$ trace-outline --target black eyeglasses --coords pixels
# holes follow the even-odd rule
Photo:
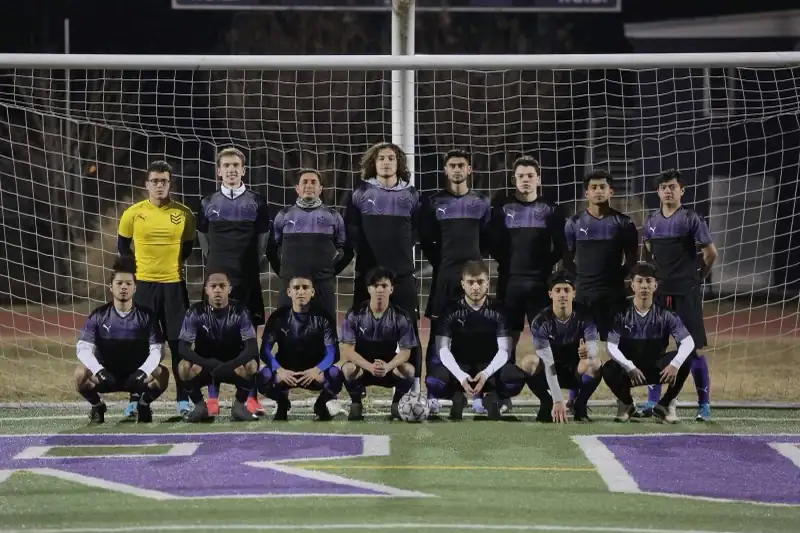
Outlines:
[[[166,185],[170,183],[170,180],[166,179],[149,179],[148,182],[154,185]]]

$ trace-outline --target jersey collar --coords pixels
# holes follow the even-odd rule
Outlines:
[[[240,196],[245,192],[246,188],[243,182],[239,187],[235,189],[231,189],[223,185],[222,184],[220,190],[224,197],[231,199],[235,199]]]

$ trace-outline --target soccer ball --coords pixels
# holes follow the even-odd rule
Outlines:
[[[420,392],[409,392],[402,396],[399,402],[398,407],[399,415],[401,419],[407,422],[420,422],[426,420],[429,414],[428,401],[426,395]]]

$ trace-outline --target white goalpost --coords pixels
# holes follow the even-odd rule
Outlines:
[[[294,200],[292,179],[299,168],[318,167],[325,181],[325,202],[341,208],[348,192],[357,182],[359,157],[372,144],[389,139],[406,149],[416,185],[423,194],[440,187],[441,155],[454,146],[473,153],[473,187],[491,195],[509,188],[510,163],[521,154],[531,154],[542,162],[543,195],[562,204],[570,215],[583,206],[581,177],[591,169],[607,168],[618,182],[612,205],[632,216],[640,228],[647,212],[658,207],[653,180],[665,168],[679,168],[688,183],[685,202],[706,218],[720,253],[704,293],[713,404],[800,406],[800,395],[793,377],[800,320],[800,234],[795,236],[800,174],[800,52],[711,54],[569,55],[418,55],[405,32],[413,31],[413,2],[407,12],[394,14],[392,55],[314,56],[192,56],[0,54],[0,404],[76,401],[72,381],[75,336],[88,310],[106,300],[105,276],[115,254],[118,217],[127,206],[142,197],[147,162],[165,158],[176,170],[175,198],[196,209],[201,196],[215,190],[214,155],[222,146],[235,145],[248,153],[247,184],[265,195],[274,211]],[[351,304],[352,270],[348,268],[337,281],[340,313]],[[198,298],[202,268],[198,251],[186,265],[192,298]],[[269,311],[275,306],[277,285],[268,271],[261,279]],[[428,289],[426,262],[417,252],[423,310]],[[683,403],[694,403],[691,381],[680,396]],[[596,397],[602,402],[611,398],[603,386]]]

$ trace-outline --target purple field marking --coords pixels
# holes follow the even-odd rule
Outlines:
[[[318,434],[266,433],[109,434],[0,436],[0,481],[7,472],[27,470],[87,484],[158,499],[226,497],[286,497],[316,495],[323,496],[399,496],[418,497],[427,495],[376,484],[357,481],[325,473],[288,467],[284,463],[288,461],[332,459],[370,455],[388,455],[388,437]],[[98,457],[42,457],[42,448],[78,446],[128,446],[154,445],[182,445],[185,454]]]
[[[685,434],[663,434],[659,435],[614,436],[610,435],[573,437],[599,472],[612,492],[647,493],[777,505],[800,505],[800,468],[792,461],[794,446],[800,444],[800,435],[793,434],[767,435]]]

